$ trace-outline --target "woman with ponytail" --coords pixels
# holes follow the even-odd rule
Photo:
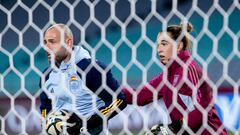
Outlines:
[[[162,98],[168,110],[172,123],[168,127],[172,133],[179,134],[203,134],[201,135],[215,134],[215,133],[223,135],[228,134],[222,123],[220,119],[214,106],[213,92],[212,88],[207,81],[207,76],[203,73],[202,69],[194,60],[190,55],[189,49],[192,47],[192,43],[189,37],[189,32],[191,32],[193,28],[191,24],[187,23],[188,24],[172,25],[168,26],[166,30],[159,32],[157,39],[157,43],[158,45],[157,50],[160,57],[160,62],[164,65],[163,72],[155,77],[143,87],[135,92],[132,90],[126,88],[123,90],[126,95],[127,101],[129,104],[136,103],[141,106],[142,106],[154,101],[154,99],[158,99]],[[137,94],[137,99],[133,98],[133,93]]]

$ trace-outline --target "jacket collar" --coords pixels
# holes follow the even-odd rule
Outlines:
[[[66,63],[63,61],[61,63],[59,67],[60,70],[67,70],[70,66],[74,67],[75,63],[76,64],[83,59],[90,59],[91,57],[88,51],[83,48],[84,47],[78,46],[74,46],[71,56],[70,60]],[[53,70],[57,70],[59,69],[55,69]]]
[[[190,52],[187,50],[183,50],[185,51],[180,51],[177,56],[178,56],[179,59],[183,61],[182,62],[186,64],[186,62],[187,62],[189,58],[191,58]],[[177,62],[177,60],[172,60],[174,61],[170,64],[172,65],[169,65],[168,69],[171,70],[173,70],[180,67],[181,65],[180,66],[181,62]]]

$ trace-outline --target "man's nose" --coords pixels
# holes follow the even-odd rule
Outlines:
[[[48,48],[50,48],[50,44],[48,43],[47,43],[44,45]]]
[[[44,49],[48,52],[52,51],[51,50],[51,48],[49,44],[47,42],[44,46]]]

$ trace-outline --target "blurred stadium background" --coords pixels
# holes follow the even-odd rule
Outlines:
[[[218,96],[216,100],[216,105],[221,118],[228,130],[238,134],[240,129],[240,97],[239,93],[240,75],[240,5],[238,0],[180,0],[176,1],[164,0],[151,1],[147,0],[132,1],[122,0],[117,1],[93,0],[88,1],[60,0],[0,0],[0,104],[0,134],[6,133],[11,134],[25,133],[34,134],[40,133],[40,124],[35,121],[39,121],[40,115],[35,116],[36,111],[38,111],[39,101],[34,99],[39,95],[39,86],[40,72],[48,66],[47,58],[44,51],[41,47],[42,43],[42,33],[54,22],[67,24],[72,29],[76,45],[82,45],[90,51],[93,57],[98,59],[110,65],[113,69],[113,74],[121,83],[123,79],[123,69],[127,74],[127,81],[130,86],[136,87],[143,83],[144,72],[140,68],[146,68],[147,81],[162,71],[156,62],[151,61],[153,55],[157,57],[155,45],[157,33],[167,24],[176,24],[180,23],[183,17],[187,17],[194,27],[192,34],[196,41],[193,45],[192,53],[194,58],[201,64],[208,73],[210,78],[215,85],[214,90],[218,91]],[[26,118],[26,123],[20,121],[20,117]],[[136,51],[136,59],[133,58],[134,54]],[[177,10],[172,10],[175,5]],[[197,7],[192,6],[195,2]]]

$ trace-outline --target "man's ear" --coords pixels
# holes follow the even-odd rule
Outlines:
[[[178,45],[177,51],[179,52],[183,50],[183,42],[180,42]]]
[[[68,47],[72,47],[73,45],[73,39],[71,38],[67,38],[66,41],[66,43]]]

